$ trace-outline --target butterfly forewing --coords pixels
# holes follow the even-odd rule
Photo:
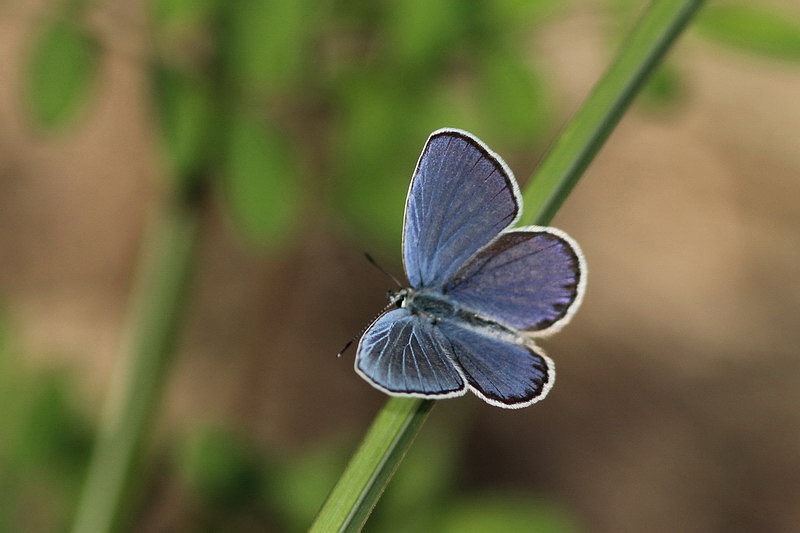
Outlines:
[[[517,329],[541,331],[558,328],[568,320],[582,298],[585,281],[585,267],[581,251],[575,242],[557,229],[531,226],[504,232],[494,241],[469,260],[443,288],[443,292],[465,307],[481,315]]]
[[[412,287],[440,288],[476,252],[487,244],[519,217],[519,193],[510,171],[499,158],[478,140],[465,132],[450,129],[436,131],[429,137],[418,162],[409,190],[406,206],[403,237],[404,261],[406,272]]]

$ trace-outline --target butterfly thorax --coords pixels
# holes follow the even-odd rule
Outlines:
[[[445,296],[440,294],[434,293],[425,290],[403,289],[391,295],[390,300],[399,307],[408,309],[411,313],[435,320],[452,317],[457,314],[457,306]]]
[[[488,317],[484,317],[477,313],[460,305],[447,296],[440,293],[424,289],[419,290],[407,288],[389,294],[390,302],[401,308],[406,308],[413,314],[418,315],[429,320],[435,324],[441,320],[456,319],[463,325],[476,330],[490,331],[494,334],[514,338],[519,337],[519,333],[508,327]]]

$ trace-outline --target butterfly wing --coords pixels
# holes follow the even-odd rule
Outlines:
[[[585,283],[585,264],[580,249],[566,234],[554,229],[533,226],[509,230],[520,214],[521,200],[517,184],[505,163],[474,136],[460,130],[446,129],[432,133],[420,157],[408,192],[403,233],[404,266],[413,290],[428,288],[448,296],[462,308],[474,312],[478,319],[446,317],[431,319],[402,308],[383,313],[368,329],[357,346],[356,371],[377,388],[392,395],[441,398],[463,395],[468,388],[490,404],[510,408],[525,407],[545,397],[555,380],[554,364],[533,342],[509,328],[531,330],[541,334],[554,331],[569,320],[582,299]]]
[[[463,373],[470,389],[483,400],[493,405],[506,408],[522,408],[543,399],[552,387],[555,379],[555,371],[553,363],[532,341],[507,334],[502,334],[487,328],[477,328],[452,320],[442,320],[437,325],[449,342],[457,364]]]
[[[510,170],[503,161],[479,140],[468,133],[460,130],[446,129],[433,132],[426,143],[411,181],[406,204],[403,235],[404,266],[411,286],[415,288],[440,288],[469,258],[517,220],[521,202],[518,187]]]
[[[466,391],[465,381],[453,362],[453,354],[451,344],[441,331],[429,321],[411,313],[406,308],[391,310],[379,317],[366,331],[358,345],[355,364],[356,372],[380,390],[395,395],[431,398],[443,398],[463,395]]]
[[[581,302],[586,282],[586,267],[581,250],[571,238],[557,229],[533,226],[529,226],[504,232],[461,267],[452,280],[445,284],[443,292],[465,307],[481,315],[517,329],[534,331],[545,334],[555,331],[568,322]]]

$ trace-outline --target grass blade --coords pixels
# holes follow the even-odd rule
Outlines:
[[[140,476],[134,474],[141,465],[146,438],[155,417],[182,320],[195,261],[195,250],[198,233],[199,207],[192,202],[179,201],[168,208],[154,229],[153,240],[140,277],[140,286],[133,293],[139,297],[132,314],[131,335],[124,354],[127,365],[118,365],[116,379],[111,389],[113,396],[107,403],[80,502],[73,533],[105,533],[121,529],[131,510]]]
[[[433,401],[428,400],[397,398],[389,398],[375,419],[354,457],[330,494],[310,531],[316,533],[336,531],[360,531],[400,462],[405,454],[433,405]]]
[[[614,61],[592,91],[546,155],[523,194],[525,208],[519,224],[548,224],[623,115],[637,93],[660,62],[671,45],[684,29],[703,2],[702,0],[659,0],[652,3],[622,46]]]

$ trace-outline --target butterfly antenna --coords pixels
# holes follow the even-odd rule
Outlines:
[[[403,288],[403,284],[393,275],[379,265],[373,257],[369,253],[363,252],[367,260],[380,271],[393,280],[396,285],[400,288]]]
[[[395,306],[396,302],[391,302],[379,313],[356,335],[347,342],[339,351],[336,356],[340,358],[355,341],[360,338],[369,327],[371,325],[382,315],[391,308]],[[370,254],[366,252],[363,252],[367,260],[380,271],[392,280],[398,287],[402,289],[403,285],[396,277],[380,266]]]
[[[355,341],[356,337],[354,337],[348,341],[339,351],[337,354],[337,358],[341,358],[341,357],[344,353]]]
[[[386,307],[371,320],[367,325],[362,328],[360,332],[348,341],[337,354],[337,358],[341,358],[345,351],[358,339],[359,339],[374,322],[387,311],[391,308],[397,305],[393,303],[389,303]]]

